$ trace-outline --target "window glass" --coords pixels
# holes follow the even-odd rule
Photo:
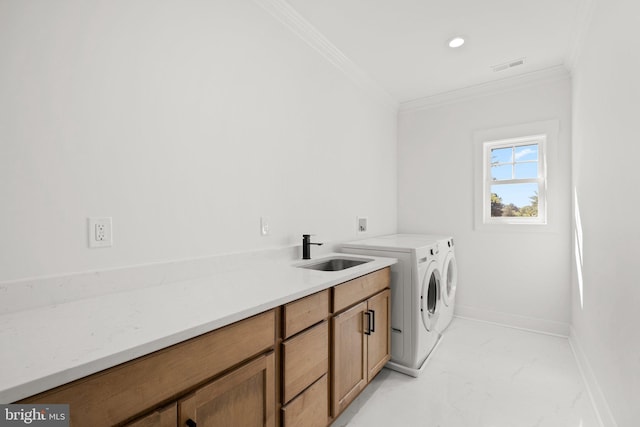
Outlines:
[[[513,168],[511,164],[507,164],[505,165],[492,165],[491,169],[492,179],[493,181],[500,180],[512,179],[512,170]]]
[[[515,146],[515,162],[519,162],[531,160],[536,161],[538,158],[538,147],[536,144],[531,145]]]
[[[518,179],[537,178],[538,174],[538,163],[536,160],[535,162],[519,163],[515,163],[515,174],[514,179]]]
[[[538,183],[516,183],[514,184],[492,184],[490,189],[491,195],[491,217],[538,217]]]
[[[538,144],[532,144],[530,145],[514,146],[495,148],[491,150],[491,158],[490,162],[491,170],[491,179],[494,181],[520,179],[532,179],[537,178],[538,172]]]
[[[504,148],[497,148],[491,150],[491,160],[492,164],[507,163],[512,163],[512,158],[513,152],[512,147],[508,147]]]

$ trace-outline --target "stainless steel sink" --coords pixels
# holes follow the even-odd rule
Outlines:
[[[302,268],[324,271],[340,271],[366,263],[374,260],[369,259],[359,259],[349,258],[338,257],[334,258],[326,259],[320,261],[316,263],[301,265],[297,267]]]

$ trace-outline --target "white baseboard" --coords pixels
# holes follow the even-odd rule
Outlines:
[[[567,338],[569,335],[569,324],[567,323],[535,318],[490,310],[474,307],[456,304],[455,309],[455,316],[474,320],[478,320],[524,330],[558,336]]]
[[[602,427],[617,427],[617,423],[614,418],[607,401],[599,385],[596,377],[578,339],[574,327],[570,326],[569,342],[584,381],[598,419]]]

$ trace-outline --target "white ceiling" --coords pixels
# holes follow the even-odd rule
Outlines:
[[[586,0],[312,0],[287,0],[288,4],[296,11],[358,67],[399,102],[412,100],[552,67],[566,63],[578,38],[580,10]],[[491,66],[526,57],[524,65],[496,73]],[[448,40],[457,35],[464,35],[468,42],[458,50],[447,47]]]

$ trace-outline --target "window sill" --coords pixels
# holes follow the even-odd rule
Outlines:
[[[520,224],[516,223],[484,223],[480,224],[476,224],[473,231],[486,232],[511,233],[548,233],[550,234],[558,232],[557,227],[550,224],[546,224],[524,223]]]

